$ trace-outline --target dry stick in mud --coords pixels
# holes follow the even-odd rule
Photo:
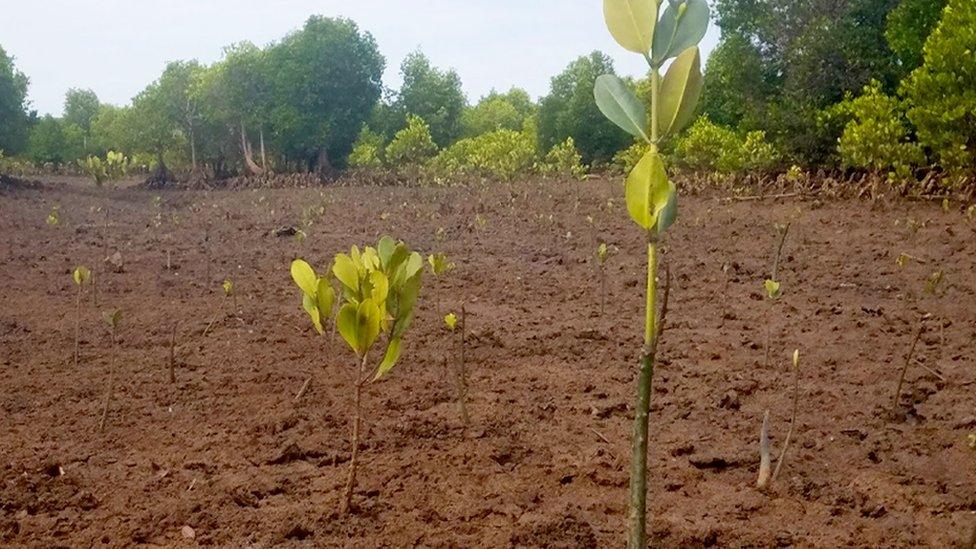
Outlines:
[[[175,355],[176,341],[178,326],[178,322],[173,322],[169,352],[169,367],[168,371],[169,375],[169,381],[171,384],[176,382],[175,371]]]
[[[768,409],[765,410],[760,434],[760,468],[756,486],[761,489],[765,488],[769,481],[771,474],[771,455],[769,441],[769,420],[770,414]]]
[[[468,384],[466,360],[465,350],[466,342],[466,312],[465,305],[461,304],[459,344],[458,394],[458,406],[461,417],[464,430],[466,432],[470,425],[470,421],[466,404],[468,392]]]
[[[780,231],[780,238],[777,245],[774,257],[771,275],[771,280],[778,284],[778,273],[779,265],[783,248],[790,229],[791,223],[787,223]],[[765,328],[765,335],[763,367],[768,368],[769,362],[771,331],[771,321],[767,320]],[[769,300],[769,306],[767,310],[767,315],[771,317],[771,312],[773,305],[773,301],[771,297]]]
[[[112,354],[111,367],[108,386],[99,424],[99,431],[103,432],[107,422],[108,413],[114,389],[118,349],[117,334],[118,325],[121,319],[121,311],[117,310],[106,316],[106,320],[111,328],[111,339],[113,350]]]
[[[794,386],[793,403],[790,425],[782,448],[774,471],[770,480],[775,481],[779,474],[783,465],[790,442],[794,432],[798,408],[799,390],[799,352],[798,350],[793,353]]]
[[[913,340],[901,371],[895,394],[893,399],[892,406],[889,413],[893,416],[897,411],[902,390],[907,371],[910,365],[916,350],[917,344],[925,330],[925,324],[922,322]]]

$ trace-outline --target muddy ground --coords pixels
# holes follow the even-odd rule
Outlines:
[[[643,238],[626,216],[619,182],[538,182],[445,189],[331,187],[308,189],[213,191],[100,190],[71,179],[51,181],[46,189],[5,189],[0,200],[0,544],[42,547],[132,546],[476,546],[615,547],[624,537],[634,376],[642,331]],[[937,202],[735,201],[712,196],[682,198],[680,219],[666,237],[663,259],[675,275],[652,400],[648,529],[656,546],[956,546],[976,528],[976,453],[966,438],[976,431],[976,226],[956,203],[945,213]],[[319,266],[350,245],[373,242],[385,233],[424,251],[445,251],[458,265],[449,275],[425,278],[421,304],[401,362],[388,378],[368,388],[365,405],[368,424],[354,514],[341,517],[336,510],[346,472],[354,358],[338,339],[315,336],[287,271],[290,260],[299,255]],[[755,489],[762,411],[770,409],[773,452],[778,454],[788,429],[793,383],[789,358],[795,348],[802,354],[798,423],[783,471],[767,493]],[[449,365],[457,351],[440,318],[466,302],[472,426],[463,434]],[[775,223],[792,222],[780,266],[783,296],[774,306],[761,297],[776,238]],[[80,363],[72,363],[76,292],[69,273],[76,263],[94,267],[98,299],[86,288],[81,305]],[[618,247],[607,267],[607,314],[600,316],[599,278],[593,255],[600,240]],[[921,318],[926,325],[894,416],[890,416],[898,377]],[[114,368],[117,384],[104,433],[97,430],[105,391]],[[125,315],[115,346],[101,315],[115,307]],[[273,231],[311,221],[304,243]],[[175,384],[168,380],[169,342],[177,321]],[[237,311],[219,287],[226,278],[237,286]],[[771,325],[771,363],[763,365],[765,325]],[[926,292],[926,280],[940,270],[942,281]],[[294,397],[310,375],[310,389],[297,403]],[[103,262],[119,251],[121,266]],[[57,205],[59,224],[45,221]]]

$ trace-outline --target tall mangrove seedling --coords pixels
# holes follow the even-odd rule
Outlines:
[[[650,117],[645,105],[624,81],[612,75],[602,75],[597,79],[594,92],[596,103],[606,117],[638,139],[647,142],[648,150],[627,177],[625,185],[626,205],[631,218],[645,231],[647,248],[646,311],[644,341],[640,362],[633,434],[633,455],[631,469],[628,547],[638,549],[646,546],[646,473],[649,401],[656,349],[663,322],[656,314],[656,279],[658,248],[661,235],[674,222],[677,212],[676,187],[668,178],[664,160],[658,149],[663,140],[674,135],[692,120],[702,85],[698,44],[706,32],[709,16],[708,0],[669,0],[659,18],[659,0],[604,0],[604,17],[611,35],[622,47],[645,58],[650,68]],[[662,79],[661,70],[665,63],[673,59]]]
[[[362,390],[367,383],[378,380],[392,369],[400,356],[402,337],[411,323],[423,272],[423,260],[419,253],[411,252],[405,244],[386,236],[380,239],[376,247],[367,247],[361,250],[354,245],[348,254],[341,253],[336,256],[332,268],[332,273],[340,284],[343,303],[336,314],[335,323],[339,334],[356,355],[355,392],[351,455],[346,486],[341,505],[341,513],[350,511],[356,478],[361,421]],[[335,294],[328,276],[319,277],[306,261],[299,259],[291,264],[291,276],[303,293],[303,307],[310,317],[317,331],[323,333],[323,320],[331,315]],[[375,368],[369,367],[369,354],[382,335],[386,337],[382,359]]]

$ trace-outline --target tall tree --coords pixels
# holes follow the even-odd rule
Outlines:
[[[347,19],[314,16],[310,18],[302,29],[288,36],[268,51],[270,66],[275,68],[271,118],[275,131],[275,142],[281,152],[290,158],[303,161],[320,172],[331,171],[333,164],[344,165],[361,128],[381,95],[381,78],[385,62],[369,32],[362,32],[355,23]]]
[[[408,114],[418,116],[429,125],[431,134],[436,144],[442,148],[450,145],[460,137],[462,129],[461,124],[461,117],[466,105],[466,99],[463,92],[460,78],[454,70],[443,71],[433,66],[427,56],[418,50],[407,55],[401,66],[402,86],[394,104],[394,110],[398,119],[402,118],[405,127]]]
[[[464,137],[473,137],[496,130],[505,129],[520,131],[523,127],[527,118],[535,114],[536,106],[532,101],[527,92],[519,88],[513,88],[504,94],[493,90],[475,105],[465,109],[461,119]]]
[[[539,150],[546,151],[572,137],[584,161],[588,163],[609,161],[615,153],[629,145],[631,141],[627,133],[620,129],[601,114],[593,98],[593,91],[596,79],[601,74],[615,74],[612,62],[608,56],[600,52],[594,52],[573,61],[562,73],[551,79],[551,90],[540,102],[538,120],[538,132]]]
[[[8,56],[5,50],[0,46],[0,149],[9,154],[17,154],[23,151],[26,144],[30,119],[28,112],[27,92],[29,81],[26,76],[15,68],[12,57]]]
[[[903,68],[906,72],[910,72],[922,64],[923,60],[923,50],[926,39],[938,23],[947,0],[901,0],[900,4],[888,14],[886,25],[885,35],[892,50],[896,53]]]
[[[83,135],[84,147],[87,153],[91,134],[92,121],[99,114],[101,106],[99,99],[95,92],[89,89],[80,89],[72,88],[66,93],[64,103],[64,114],[62,119],[65,124],[77,126]]]

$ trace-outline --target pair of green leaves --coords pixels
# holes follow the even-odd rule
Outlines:
[[[700,98],[703,82],[700,64],[700,55],[697,47],[691,47],[682,52],[669,67],[660,86],[658,113],[658,138],[674,135],[690,123],[694,115],[695,106]],[[635,137],[650,143],[652,140],[650,136],[648,115],[644,104],[624,81],[614,75],[606,74],[597,78],[594,93],[595,100],[602,113],[615,124]]]
[[[456,264],[448,260],[447,256],[443,253],[436,253],[434,254],[430,254],[427,259],[430,270],[433,275],[439,276],[454,269]]]
[[[675,184],[668,180],[664,165],[663,159],[653,146],[637,164],[628,176],[625,183],[625,196],[628,212],[633,221],[646,230],[661,234],[674,223],[677,212],[677,194]]]
[[[78,266],[73,270],[72,277],[73,280],[76,285],[81,286],[88,283],[91,277],[91,271],[86,267],[82,266]]]
[[[324,333],[323,321],[331,315],[335,298],[335,292],[327,276],[318,277],[312,267],[305,260],[297,259],[291,264],[291,276],[302,292],[303,308],[310,317],[316,330],[320,334]]]
[[[629,51],[648,56],[654,69],[658,68],[668,59],[699,43],[706,32],[709,19],[709,11],[707,0],[669,0],[667,7],[658,21],[659,8],[657,0],[604,0],[604,15],[607,26],[611,34],[620,45]]]

